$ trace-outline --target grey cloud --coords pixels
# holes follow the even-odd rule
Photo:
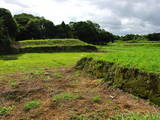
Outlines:
[[[155,30],[159,30],[160,26],[160,14],[158,14],[158,13],[160,9],[160,1],[158,0],[93,0],[89,2],[91,3],[91,4],[96,6],[96,7],[101,10],[110,9],[112,12],[114,17],[115,15],[119,21],[123,19],[124,18],[126,18],[130,20],[135,20],[135,23],[132,23],[132,25],[129,24],[124,26],[124,25],[119,26],[119,27],[114,27],[117,26],[114,22],[109,24],[110,29],[116,29],[115,31],[120,31],[120,33],[125,34],[129,32],[136,33],[141,33],[156,32],[160,32]],[[104,20],[105,25],[103,25],[106,29],[107,25],[107,22]],[[117,21],[116,19],[113,21]],[[118,30],[117,30],[118,28],[120,29]],[[108,19],[110,19],[109,17]]]

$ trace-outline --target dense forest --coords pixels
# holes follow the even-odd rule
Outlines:
[[[152,41],[156,40],[160,40],[160,33],[156,33],[145,35],[139,35],[129,34],[121,37],[113,34],[103,29],[101,29],[100,25],[91,21],[70,22],[69,24],[65,24],[65,21],[58,25],[55,25],[52,21],[48,20],[43,17],[40,17],[25,13],[20,14],[12,16],[9,10],[2,8],[0,8],[0,43],[1,49],[10,50],[11,46],[14,41],[26,40],[35,39],[39,39],[60,38],[77,38],[88,43],[99,45],[104,45],[108,43],[109,42],[113,42],[116,40],[128,41],[128,40],[132,41],[142,39],[147,39]]]

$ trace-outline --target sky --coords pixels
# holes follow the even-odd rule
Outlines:
[[[160,32],[160,0],[0,0],[0,8],[6,8],[10,10],[12,14],[13,15],[21,13],[29,13],[38,16],[44,17],[54,22],[54,24],[59,24],[63,21],[65,21],[65,23],[69,23],[71,21],[81,21],[90,20],[97,23],[104,29],[117,35],[136,34],[144,34],[156,32]]]

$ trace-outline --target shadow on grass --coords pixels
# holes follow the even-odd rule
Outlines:
[[[19,57],[20,56],[23,54],[9,54],[11,55],[7,54],[9,55],[0,55],[0,60],[7,60],[5,61],[10,60],[17,60]]]
[[[23,55],[21,54],[30,53],[60,53],[65,52],[63,53],[78,52],[96,52],[98,51],[96,47],[94,46],[86,45],[88,46],[63,46],[47,47],[34,47],[24,48],[20,48],[16,54],[4,54],[0,55],[0,60],[17,60],[19,56]]]

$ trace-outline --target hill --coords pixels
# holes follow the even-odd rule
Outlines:
[[[84,42],[77,39],[44,39],[42,40],[29,40],[21,41],[17,43],[17,47],[20,51],[20,52],[24,53],[25,52],[84,52],[93,51],[97,51],[97,48],[94,46],[90,44]]]

